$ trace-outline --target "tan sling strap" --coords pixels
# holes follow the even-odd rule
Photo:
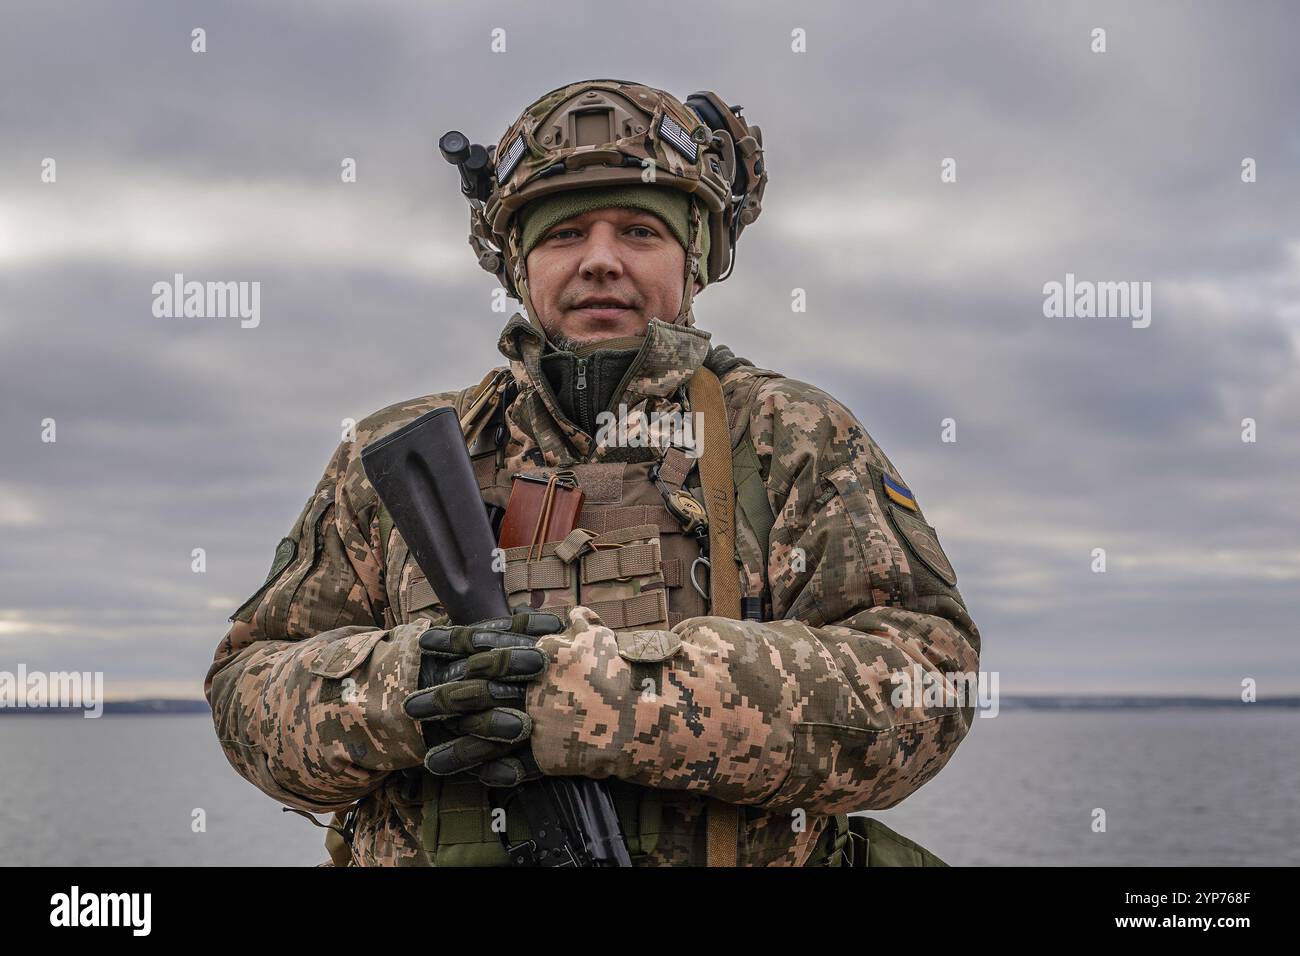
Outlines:
[[[709,521],[710,591],[711,615],[740,619],[740,577],[735,548],[735,494],[729,426],[720,380],[711,370],[701,365],[690,381],[689,393],[692,412],[701,414],[703,422],[703,446],[699,467]],[[712,799],[707,803],[707,867],[733,867],[737,865],[739,811],[736,805]]]
[[[699,468],[709,522],[709,556],[715,566],[710,574],[711,614],[740,620],[740,575],[735,556],[735,489],[732,471],[732,457],[727,416],[720,382],[713,372],[701,365],[690,382],[689,391],[692,411],[702,415],[704,433]]]

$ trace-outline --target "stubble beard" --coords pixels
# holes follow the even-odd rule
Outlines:
[[[585,339],[575,339],[558,330],[555,323],[547,321],[543,319],[540,323],[547,339],[556,350],[561,351],[575,352],[579,347],[599,340],[599,336]]]

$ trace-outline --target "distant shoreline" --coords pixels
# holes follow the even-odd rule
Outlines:
[[[1300,709],[1300,696],[1284,696],[1264,698],[1248,703],[1235,697],[1159,696],[1125,695],[1043,695],[1039,696],[1000,696],[999,705],[1004,709],[1062,710],[1116,710],[1185,708],[1204,709],[1244,709],[1260,707]]]
[[[105,701],[102,706],[104,714],[186,715],[210,715],[210,708],[206,701],[201,699],[166,699],[149,698],[135,700]],[[0,706],[0,716],[82,715],[87,708],[73,707],[18,707]]]
[[[997,704],[1001,709],[1051,711],[1079,710],[1094,711],[1189,709],[1215,710],[1269,708],[1300,709],[1300,696],[1265,697],[1249,704],[1234,697],[1161,696],[1129,695],[1026,695],[1000,697]],[[149,699],[106,701],[103,705],[104,714],[127,715],[210,715],[210,709],[206,701],[199,699]],[[83,708],[0,707],[0,716],[82,716]]]

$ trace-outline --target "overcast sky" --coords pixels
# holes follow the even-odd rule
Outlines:
[[[466,241],[467,211],[435,139],[451,127],[490,145],[538,94],[579,79],[612,75],[687,94],[711,88],[762,127],[771,177],[762,218],[743,235],[734,275],[696,300],[697,324],[755,363],[819,385],[848,404],[898,467],[938,531],[985,642],[981,667],[1001,672],[1001,693],[1120,692],[1235,694],[1249,676],[1264,696],[1300,692],[1300,495],[1300,135],[1296,126],[1299,9],[1288,3],[734,3],[584,4],[556,3],[73,3],[8,5],[0,41],[0,668],[103,670],[109,696],[196,696],[228,616],[258,585],[340,438],[340,422],[412,396],[470,385],[501,360],[494,343],[508,315],[491,311],[495,280],[476,266]],[[186,278],[261,282],[261,322],[153,317],[153,283]],[[1151,320],[1045,318],[1043,285],[1066,278],[1151,283]],[[343,157],[357,160],[358,182],[339,181]],[[793,288],[806,289],[807,314],[791,314]],[[192,28],[206,29],[207,53],[191,53]],[[191,572],[192,549],[206,549],[207,573]],[[944,158],[956,159],[957,182],[939,181]],[[941,442],[942,419],[956,419],[957,442]],[[1106,549],[1107,573],[1091,571],[1093,548]],[[1242,419],[1256,420],[1257,442],[1242,442]],[[41,182],[44,158],[56,160],[57,182]],[[1243,158],[1256,160],[1257,182],[1242,182]],[[42,442],[44,418],[56,419],[57,442]],[[806,53],[791,51],[793,30],[806,30]],[[1106,53],[1091,51],[1096,27],[1106,29]],[[493,29],[505,30],[506,52],[491,52]]]

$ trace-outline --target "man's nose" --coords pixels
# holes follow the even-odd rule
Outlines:
[[[616,241],[616,233],[612,224],[601,222],[594,225],[588,232],[587,237],[582,249],[579,270],[582,278],[591,281],[620,277],[624,271]]]

